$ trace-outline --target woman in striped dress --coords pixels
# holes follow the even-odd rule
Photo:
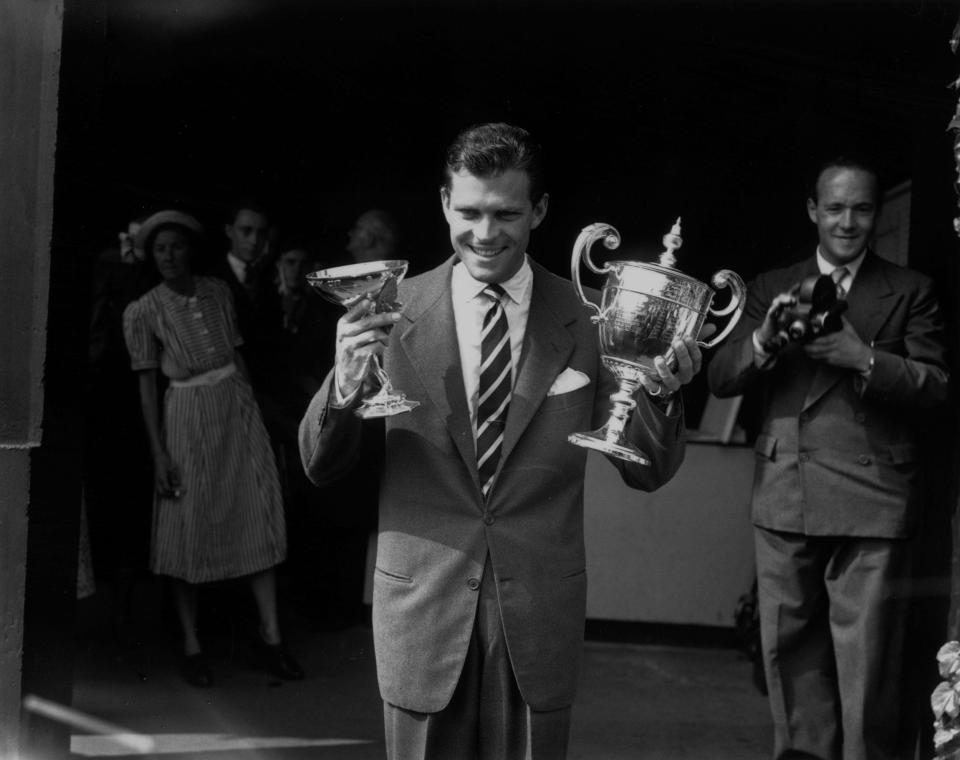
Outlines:
[[[197,635],[197,583],[243,577],[249,585],[257,605],[265,663],[276,676],[293,679],[303,677],[303,671],[282,644],[277,615],[274,568],[286,555],[284,512],[272,450],[241,357],[234,349],[243,342],[237,330],[231,295],[226,284],[217,279],[192,275],[191,260],[202,230],[195,218],[177,211],[162,211],[146,220],[136,237],[163,277],[161,283],[125,309],[124,333],[134,370],[138,372],[141,404],[154,462],[156,492],[151,545],[152,572],[172,577],[175,603],[183,634],[185,679],[194,686],[211,686],[212,676]],[[158,413],[158,368],[170,382],[164,398],[162,425]]]

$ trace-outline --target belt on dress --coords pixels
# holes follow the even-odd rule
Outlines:
[[[170,387],[180,388],[202,386],[210,386],[215,385],[234,374],[237,370],[236,364],[232,362],[224,366],[184,379],[170,379]]]

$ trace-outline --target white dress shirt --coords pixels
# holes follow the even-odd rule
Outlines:
[[[232,252],[227,252],[227,259],[230,267],[239,283],[245,284],[246,277],[247,263],[235,256]]]
[[[464,388],[470,411],[471,419],[475,432],[478,407],[479,370],[481,362],[481,343],[483,319],[491,304],[490,300],[481,293],[488,284],[473,278],[462,263],[457,263],[452,270],[451,292]],[[513,369],[512,377],[515,384],[530,307],[533,282],[533,273],[526,256],[520,270],[507,281],[499,283],[506,293],[502,301],[509,328]]]
[[[866,251],[863,251],[856,259],[848,263],[839,266],[847,268],[848,272],[838,284],[843,287],[845,293],[849,293],[854,280],[864,259]],[[826,260],[818,245],[816,255],[818,268],[821,274],[830,276],[835,269],[840,268]]]

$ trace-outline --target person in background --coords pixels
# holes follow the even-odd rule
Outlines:
[[[283,588],[284,595],[301,616],[313,626],[326,629],[339,628],[357,621],[356,615],[348,620],[341,615],[341,599],[348,595],[356,597],[355,604],[360,604],[361,592],[353,590],[362,577],[362,556],[360,570],[344,558],[345,547],[353,544],[326,510],[316,510],[316,501],[343,497],[328,490],[319,494],[306,477],[299,462],[297,433],[299,421],[329,368],[334,345],[333,327],[336,319],[330,306],[307,285],[306,275],[312,261],[308,246],[302,238],[293,236],[280,240],[272,259],[273,279],[264,301],[267,318],[273,329],[270,345],[270,373],[262,404],[266,424],[275,450],[283,493],[289,540],[289,550]],[[355,570],[358,582],[349,582],[344,576],[352,577],[351,570]]]
[[[393,383],[422,404],[411,412],[386,418],[385,459],[381,480],[377,559],[373,585],[373,631],[389,758],[563,759],[567,751],[571,702],[576,691],[585,620],[586,586],[583,522],[583,493],[586,451],[567,442],[569,433],[595,428],[609,416],[609,396],[618,384],[601,363],[597,331],[570,284],[537,264],[526,250],[531,231],[542,223],[548,207],[540,148],[526,130],[504,124],[485,124],[465,130],[450,146],[440,198],[454,253],[442,266],[400,283],[398,299],[404,312],[373,313],[370,299],[355,303],[339,321],[335,365],[301,421],[300,448],[304,467],[315,484],[331,482],[357,463],[361,441],[373,431],[353,413],[375,356],[382,354]],[[650,465],[611,460],[629,485],[650,491],[669,480],[683,459],[685,439],[680,388],[698,372],[702,358],[694,340],[674,342],[679,364],[674,372],[661,359],[657,376],[643,380],[628,436],[650,454]]]
[[[381,209],[371,209],[364,212],[357,218],[348,234],[347,252],[354,263],[394,259],[397,255],[399,236],[399,229],[395,218],[389,213]]]
[[[749,287],[745,313],[729,341],[715,354],[707,373],[711,390],[720,397],[754,393],[763,399],[763,421],[756,445],[757,464],[752,501],[762,650],[775,732],[774,759],[883,760],[904,757],[899,735],[902,648],[909,573],[908,538],[916,527],[922,507],[918,484],[923,420],[947,398],[948,382],[942,319],[930,278],[880,259],[869,248],[882,197],[877,172],[861,160],[839,157],[822,165],[807,203],[807,214],[817,231],[818,245],[796,264],[760,274]],[[783,341],[779,335],[781,315],[797,306],[797,283],[816,275],[829,275],[848,307],[839,330],[806,343]]]
[[[198,251],[202,227],[193,217],[173,209],[149,216],[137,234],[137,242],[158,268],[163,282],[129,305],[124,314],[124,333],[133,369],[138,373],[142,412],[154,464],[156,493],[151,548],[151,568],[156,574],[170,577],[183,638],[183,675],[190,685],[208,687],[214,680],[197,632],[197,584],[242,577],[253,594],[259,617],[259,646],[268,672],[286,680],[303,678],[303,671],[283,643],[277,614],[275,568],[286,556],[286,538],[282,501],[272,450],[237,347],[242,344],[228,287],[218,279],[193,275],[192,260]],[[157,370],[170,381],[158,415]]]
[[[137,585],[147,578],[152,491],[152,472],[150,455],[139,419],[139,399],[137,383],[129,371],[129,358],[123,336],[122,315],[127,306],[157,284],[158,275],[141,250],[135,246],[135,237],[143,218],[132,220],[117,234],[116,243],[102,250],[94,261],[87,365],[84,388],[85,409],[83,475],[83,488],[89,534],[88,569],[103,581],[101,588],[112,592],[111,611],[113,634],[120,645],[132,644],[137,639],[135,607]]]
[[[255,200],[241,200],[231,207],[223,228],[229,247],[225,254],[215,257],[208,272],[227,284],[233,297],[239,330],[244,342],[243,352],[258,401],[265,403],[262,391],[272,370],[270,364],[270,342],[274,327],[264,304],[272,284],[273,275],[267,250],[271,234],[271,222],[265,207]]]

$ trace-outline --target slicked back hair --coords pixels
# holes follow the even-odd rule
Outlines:
[[[485,178],[501,174],[509,170],[526,171],[530,182],[530,198],[533,205],[537,204],[546,191],[546,180],[541,147],[525,129],[504,123],[488,123],[472,126],[460,133],[447,150],[443,183],[443,187],[450,191],[453,175],[464,170],[477,177]]]
[[[839,154],[821,163],[817,169],[809,188],[809,198],[816,202],[818,201],[819,180],[825,171],[832,170],[852,170],[867,173],[873,177],[875,193],[874,200],[878,215],[882,206],[883,196],[883,188],[880,174],[877,168],[869,161],[862,157],[851,154]]]

